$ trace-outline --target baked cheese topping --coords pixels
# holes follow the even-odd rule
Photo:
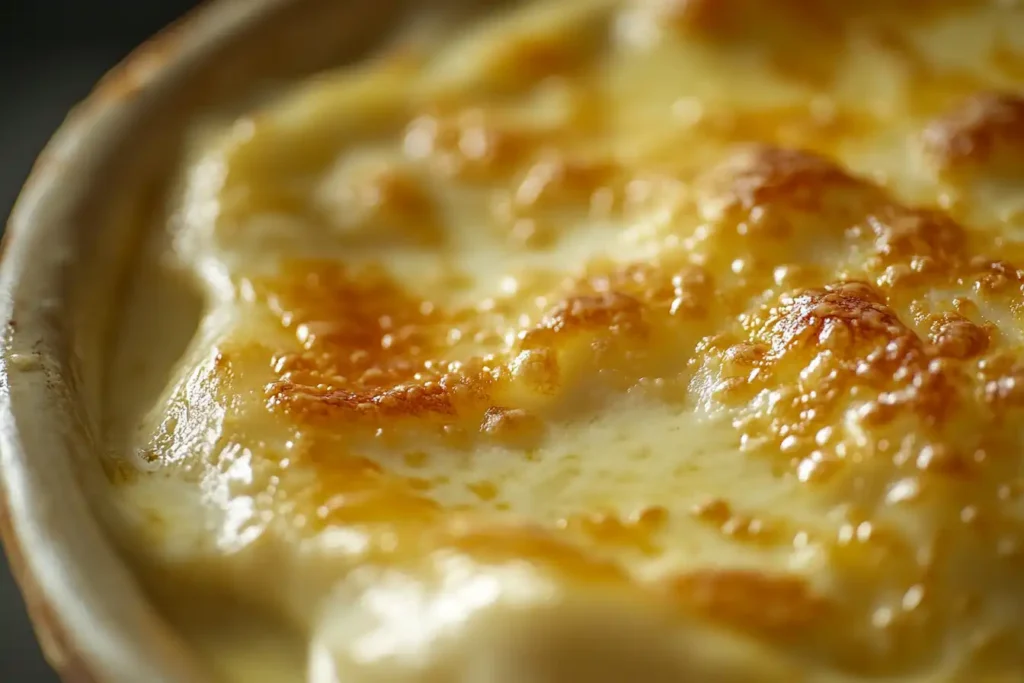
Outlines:
[[[226,596],[297,633],[305,663],[260,669],[265,680],[322,683],[649,681],[1016,681],[1024,677],[1024,65],[1024,6],[994,1],[540,0],[464,18],[429,12],[360,64],[308,78],[235,117],[215,115],[197,125],[163,231],[156,231],[126,312],[111,380],[110,463],[118,534],[157,592]],[[222,633],[200,635],[219,667],[240,680],[259,680],[227,665]],[[198,300],[172,302],[187,287]]]

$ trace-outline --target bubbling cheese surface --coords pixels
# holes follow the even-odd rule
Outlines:
[[[113,489],[120,533],[144,575],[258,608],[300,634],[306,665],[261,670],[266,681],[443,683],[667,681],[1017,681],[1024,671],[1024,7],[996,1],[545,0],[497,7],[482,18],[427,18],[358,65],[310,77],[233,120],[213,117],[197,129],[167,222],[140,277],[189,277],[204,301],[197,332],[162,391],[147,369],[163,340],[143,334],[161,304],[141,284],[126,316],[111,391]]]

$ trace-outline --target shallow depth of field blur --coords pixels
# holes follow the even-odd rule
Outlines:
[[[35,157],[74,103],[83,98],[97,79],[141,41],[199,2],[194,0],[4,0],[4,17],[0,24],[0,205],[6,217]],[[57,678],[44,663],[26,617],[23,604],[4,561],[0,563],[0,683],[55,683]]]

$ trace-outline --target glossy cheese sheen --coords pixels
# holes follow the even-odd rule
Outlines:
[[[211,594],[259,612],[304,644],[260,672],[269,681],[347,682],[676,681],[1012,681],[1024,676],[1024,188],[1024,9],[1012,2],[752,2],[748,0],[550,0],[497,7],[482,18],[421,21],[359,65],[309,78],[236,120],[213,117],[195,130],[164,229],[154,234],[127,309],[111,378],[109,448],[116,530],[155,592],[171,603]],[[201,631],[184,625],[230,679],[251,680],[231,625]]]

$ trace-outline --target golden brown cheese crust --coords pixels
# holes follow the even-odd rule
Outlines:
[[[548,304],[521,328],[512,347],[477,356],[453,355],[463,337],[487,339],[479,308],[448,310],[371,270],[352,277],[332,263],[297,262],[257,289],[294,341],[268,357],[275,379],[266,386],[266,406],[298,424],[345,432],[429,432],[456,449],[493,440],[527,452],[544,439],[546,403],[564,394],[577,372],[596,373],[615,391],[643,390],[670,401],[707,400],[708,410],[731,414],[738,447],[775,461],[806,485],[852,491],[867,520],[900,489],[904,501],[926,501],[920,511],[936,535],[923,546],[882,540],[886,583],[903,576],[904,590],[951,599],[956,588],[942,583],[942,553],[976,531],[978,515],[997,520],[1008,514],[999,496],[1007,471],[999,462],[1023,407],[1020,351],[965,298],[1001,305],[1022,293],[1021,273],[1004,263],[969,250],[964,228],[942,213],[905,206],[888,192],[815,154],[762,146],[741,148],[710,173],[704,200],[714,218],[701,245],[719,258],[632,264],[595,272],[546,295]],[[331,524],[408,519],[411,548],[446,544],[493,559],[530,557],[574,576],[596,572],[626,579],[604,562],[577,555],[575,537],[657,554],[660,511],[634,520],[611,517],[568,518],[560,528],[529,531],[529,540],[499,529],[427,542],[422,535],[447,515],[428,494],[433,483],[399,476],[366,459],[318,450],[316,437],[306,436],[309,460],[318,470],[318,522]],[[683,608],[770,638],[796,641],[825,624],[870,622],[873,614],[818,593],[800,578],[752,571],[702,570],[671,579],[662,589]],[[786,545],[804,533],[764,517],[736,514],[725,501],[697,513],[736,541]],[[793,288],[789,280],[820,283],[829,272],[819,266],[789,260],[803,242],[821,239],[848,278]],[[841,558],[847,545],[886,537],[885,524],[866,521],[846,538],[818,539]],[[691,354],[664,354],[686,335],[678,327],[708,331]],[[940,287],[965,293],[949,310],[937,309],[926,294]],[[848,647],[821,634],[812,640],[820,656],[842,657]],[[851,671],[889,671],[895,659],[846,661]],[[995,539],[974,561],[996,562],[1006,549]],[[876,565],[853,565],[847,581],[870,581]],[[493,484],[483,480],[473,490],[485,502],[498,494]],[[936,626],[927,619],[914,628],[922,640]],[[738,279],[731,264],[739,257],[750,260]],[[926,549],[937,558],[921,564],[918,556]],[[778,292],[753,306],[759,292]],[[847,432],[851,424],[868,437]]]
[[[524,560],[545,566],[564,580],[608,584],[756,637],[817,669],[853,676],[898,676],[937,665],[946,642],[957,643],[964,661],[1015,672],[1024,638],[1024,585],[1019,570],[1024,544],[1019,425],[1024,414],[1024,247],[1011,230],[972,225],[971,211],[987,211],[971,183],[1019,173],[1024,162],[1024,104],[994,79],[942,67],[900,27],[938,25],[970,3],[843,3],[664,0],[602,4],[573,40],[554,30],[513,36],[478,61],[496,72],[494,88],[423,95],[381,142],[380,160],[334,175],[320,153],[292,159],[289,174],[334,178],[341,230],[274,165],[276,145],[290,138],[265,120],[225,158],[240,168],[218,198],[252,197],[221,216],[214,235],[233,249],[257,232],[244,218],[279,213],[315,218],[286,239],[328,246],[273,258],[274,268],[231,273],[238,289],[252,291],[238,306],[252,327],[226,335],[170,402],[175,407],[203,395],[240,424],[268,424],[276,442],[224,427],[208,457],[215,460],[233,447],[257,453],[275,473],[253,483],[261,509],[287,517],[309,534],[340,526],[368,532],[371,558],[407,563],[447,548],[493,563]],[[768,472],[764,479],[729,487],[715,479],[696,506],[651,498],[632,510],[582,502],[542,520],[518,516],[509,481],[464,467],[497,448],[516,467],[545,462],[560,436],[632,414],[637,405],[719,424],[728,444],[719,455],[735,473]],[[765,72],[791,100],[754,104],[730,100],[745,93],[688,93],[647,101],[627,89],[648,72],[646,60],[694,57],[724,70],[751,45],[775,55]],[[881,106],[841,79],[859,40],[892,72],[910,75]],[[649,11],[668,32],[652,45],[625,48],[601,33],[620,18]],[[608,221],[650,250],[594,255],[572,245]],[[478,292],[466,266],[486,249],[515,286],[500,294]],[[160,451],[183,436],[165,420],[148,446],[149,459],[172,470],[183,466]],[[669,552],[712,536],[725,559],[687,564]],[[403,249],[442,262],[441,275],[402,272]],[[484,246],[466,247],[454,226],[461,210]],[[655,579],[638,578],[634,564],[674,556]],[[452,504],[437,492],[463,482],[465,499]],[[564,457],[565,468],[593,467],[584,451]],[[1024,57],[993,50],[1002,74]],[[916,145],[924,145],[923,169],[907,170]],[[760,492],[780,482],[792,503]],[[675,93],[676,83],[659,81],[647,90]],[[352,257],[387,243],[373,260]],[[897,160],[877,165],[865,150]],[[704,53],[671,52],[695,42]],[[550,105],[557,115],[523,115]],[[688,452],[676,456],[685,481]],[[810,571],[793,558],[815,556]]]

